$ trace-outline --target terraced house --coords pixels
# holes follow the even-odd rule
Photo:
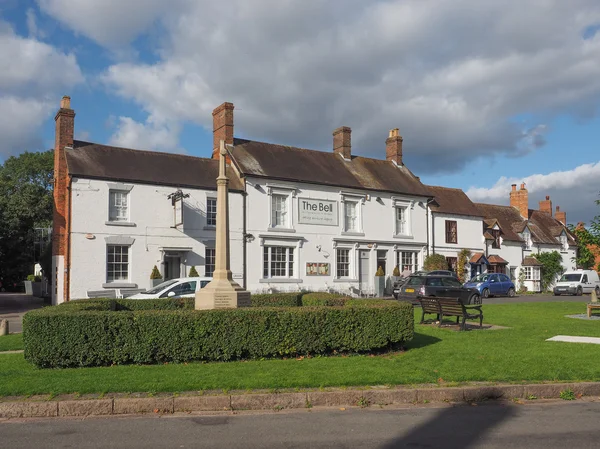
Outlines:
[[[333,130],[331,151],[319,151],[237,138],[234,134],[234,104],[224,103],[213,111],[213,150],[211,159],[115,147],[74,139],[75,112],[71,109],[69,97],[64,97],[56,117],[53,261],[53,303],[105,294],[124,296],[150,287],[150,274],[155,264],[165,280],[186,276],[194,266],[201,276],[211,277],[214,269],[217,178],[220,140],[225,142],[228,153],[231,267],[234,279],[252,292],[314,290],[335,290],[354,295],[375,294],[375,274],[380,267],[388,280],[395,266],[414,272],[422,268],[425,255],[437,252],[446,255],[450,269],[456,267],[458,254],[464,247],[472,252],[471,272],[498,271],[515,274],[533,251],[559,249],[567,266],[574,250],[572,237],[564,226],[564,212],[553,218],[545,203],[542,211],[528,211],[523,190],[518,191],[510,207],[473,204],[461,190],[423,185],[403,162],[403,139],[396,128],[381,139],[380,158],[354,156],[349,126]],[[532,283],[536,281],[535,269],[526,269]]]

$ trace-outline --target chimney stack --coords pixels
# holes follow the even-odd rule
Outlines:
[[[403,165],[402,158],[402,152],[403,138],[399,134],[399,128],[395,128],[389,131],[389,136],[386,140],[386,160],[394,162],[395,164],[399,166]]]
[[[234,104],[227,102],[225,102],[213,110],[213,146],[212,159],[220,159],[220,141],[223,140],[226,145],[233,145],[234,131]],[[227,158],[227,159],[229,163],[229,158]]]
[[[560,221],[562,224],[566,226],[567,223],[566,218],[566,212],[560,210],[559,206],[556,206],[556,210],[555,215],[556,220]]]
[[[522,183],[519,190],[516,189],[516,184],[513,184],[510,194],[510,206],[514,207],[519,210],[520,215],[524,218],[528,220],[528,192],[525,187],[525,183]]]
[[[546,196],[546,199],[539,202],[539,210],[544,213],[550,216],[552,216],[552,201],[551,201],[549,196]]]
[[[334,153],[340,154],[344,159],[351,160],[351,128],[343,126],[338,128],[333,131],[333,149]]]
[[[74,142],[74,124],[75,112],[71,109],[69,96],[63,96],[60,102],[60,108],[56,114],[55,119],[54,175],[54,182],[53,195],[54,199],[53,218],[53,232],[52,245],[53,267],[52,278],[61,263],[64,268],[64,273],[68,273],[69,266],[68,253],[68,238],[70,226],[69,197],[68,189],[70,184],[67,167],[65,151],[65,147],[73,147]],[[68,300],[69,291],[68,274],[58,276],[54,281],[63,285],[57,285],[54,291],[62,293],[62,297],[55,296],[53,292],[53,303],[57,304]]]

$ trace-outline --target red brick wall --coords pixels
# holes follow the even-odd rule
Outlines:
[[[394,161],[398,165],[402,165],[403,138],[399,135],[399,131],[397,128],[390,131],[389,136],[386,140],[386,161]]]
[[[334,152],[342,155],[345,159],[351,159],[351,128],[343,126],[334,130],[333,135],[333,150]]]
[[[54,187],[53,194],[54,198],[53,219],[53,225],[52,256],[64,256],[64,264],[67,274],[69,269],[69,252],[68,245],[70,226],[70,204],[69,191],[70,181],[67,169],[65,153],[65,146],[73,147],[74,125],[75,112],[70,107],[70,97],[64,97],[61,101],[61,106],[55,117],[54,177]],[[64,290],[65,298],[60,299],[68,300],[69,285],[68,284],[68,275],[65,273],[64,280],[65,285]]]
[[[231,103],[225,102],[213,110],[213,148],[212,159],[220,159],[219,147],[221,140],[224,140],[226,145],[233,145],[234,131],[234,105]],[[230,163],[228,156],[226,161]]]

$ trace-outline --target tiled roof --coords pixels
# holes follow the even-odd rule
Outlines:
[[[525,266],[540,266],[543,264],[536,259],[534,257],[528,256],[523,259],[523,261],[522,265]]]
[[[481,258],[485,256],[484,255],[482,252],[476,252],[478,253],[474,253],[469,262],[474,264],[478,263]]]
[[[523,241],[513,229],[513,223],[520,223],[524,221],[520,215],[518,210],[509,206],[489,205],[491,204],[476,203],[476,205],[484,217],[488,220],[495,219],[499,225],[502,231],[502,236],[503,240],[522,242]]]
[[[433,193],[435,202],[430,205],[433,212],[452,214],[481,218],[482,214],[476,206],[461,189],[449,188],[437,186],[425,186]]]
[[[492,264],[508,264],[508,262],[501,257],[497,255],[492,255],[488,256],[488,261]]]
[[[253,141],[235,138],[231,155],[234,163],[242,174],[252,176],[324,185],[381,191],[427,197],[431,197],[432,193],[404,166],[397,166],[391,161],[354,156],[348,162],[332,151],[326,152]]]
[[[66,154],[68,170],[71,176],[131,182],[136,182],[179,187],[202,188],[216,190],[216,178],[218,174],[218,160],[175,154],[122,148],[80,141],[74,141],[73,149],[67,149]],[[239,191],[243,189],[243,185],[233,169],[229,169],[230,189]]]

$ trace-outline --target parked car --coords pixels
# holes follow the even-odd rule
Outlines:
[[[457,279],[457,276],[455,272],[448,270],[433,270],[435,271],[428,272],[427,275],[432,275],[451,276]]]
[[[458,298],[465,304],[481,304],[481,298],[480,293],[477,289],[463,287],[459,281],[451,276],[435,275],[427,275],[425,276],[410,276],[405,284],[396,291],[394,291],[394,296],[398,299],[403,299],[416,300],[420,297],[443,297]]]
[[[179,278],[166,281],[147,291],[130,296],[128,299],[146,299],[169,298],[177,298],[194,297],[196,292],[207,285],[213,278],[201,277],[189,277],[187,278]]]
[[[564,273],[554,287],[553,291],[554,295],[568,294],[580,296],[584,293],[590,293],[595,290],[597,295],[600,296],[600,280],[597,272],[592,270],[578,270],[576,271]]]
[[[507,275],[496,273],[485,273],[476,276],[466,283],[464,285],[466,288],[476,288],[484,299],[490,296],[505,296],[514,297],[515,295],[516,289],[514,284]]]

